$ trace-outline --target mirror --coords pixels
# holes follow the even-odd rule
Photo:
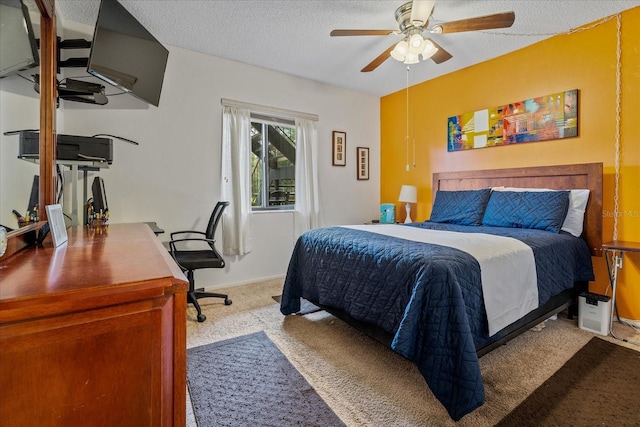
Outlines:
[[[4,135],[5,132],[26,129],[40,129],[40,99],[31,80],[33,74],[39,73],[39,66],[30,66],[34,60],[27,60],[28,54],[33,55],[30,51],[25,26],[15,22],[22,17],[20,0],[0,0],[3,23],[3,40],[8,37],[14,46],[23,42],[27,43],[26,49],[16,50],[11,56],[2,55],[2,67],[4,77],[0,81],[0,224],[11,229],[17,229],[19,224],[13,211],[17,212],[25,219],[27,215],[27,210],[33,211],[32,187],[37,192],[39,188],[38,182],[34,183],[34,177],[39,176],[39,164],[18,159],[20,135]],[[28,10],[34,37],[40,39],[40,12],[34,0],[23,0],[23,4]]]
[[[41,206],[54,203],[54,192],[53,171],[55,164],[53,149],[56,116],[55,101],[55,69],[56,57],[55,42],[56,38],[54,8],[54,0],[25,0],[26,5],[33,14],[32,22],[39,22],[40,36],[40,52],[41,96],[36,95],[34,99],[30,97],[4,90],[5,86],[1,87],[0,111],[2,131],[10,123],[9,118],[20,117],[15,120],[32,120],[32,113],[38,117],[36,129],[40,129],[40,138],[39,147],[41,155],[38,173],[40,177],[38,198]],[[15,202],[10,199],[5,202],[5,193],[16,200],[22,197],[29,204],[30,187],[33,180],[32,170],[24,175],[28,176],[26,186],[19,182],[17,177],[11,176],[12,166],[5,166],[9,163],[19,169],[19,163],[24,161],[17,159],[17,147],[14,153],[4,150],[7,146],[6,136],[0,134],[2,141],[0,164],[0,212],[9,209],[8,205]],[[12,231],[7,235],[9,243],[5,258],[29,244],[26,231],[37,230],[39,224]],[[27,188],[25,196],[16,196],[23,186]],[[6,84],[7,89],[13,86],[3,81],[0,84]],[[30,83],[23,87],[33,88]],[[14,146],[18,146],[17,141],[13,141]]]

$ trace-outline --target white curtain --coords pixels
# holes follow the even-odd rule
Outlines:
[[[320,226],[320,209],[318,185],[318,173],[317,160],[318,142],[316,126],[316,122],[314,121],[296,118],[295,122],[296,128],[296,156],[295,179],[295,221],[294,230],[296,239],[301,234],[306,231]]]
[[[234,107],[223,107],[223,114],[222,157],[221,178],[221,199],[231,202],[223,214],[224,227],[222,248],[225,255],[243,255],[252,251],[252,230],[251,221],[252,217],[251,194],[251,162],[250,115],[249,111]]]

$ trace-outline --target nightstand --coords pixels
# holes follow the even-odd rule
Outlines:
[[[612,289],[612,295],[611,314],[609,328],[609,332],[612,337],[622,341],[640,346],[640,343],[635,342],[616,336],[613,331],[613,320],[616,309],[615,303],[616,299],[616,291],[618,274],[618,270],[623,267],[623,257],[626,252],[640,252],[640,242],[614,240],[603,244],[602,247],[605,253],[605,257],[608,271],[610,284]]]

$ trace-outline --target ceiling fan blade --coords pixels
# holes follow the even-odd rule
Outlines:
[[[363,30],[341,29],[338,29],[331,31],[330,36],[377,36],[379,35],[384,36],[396,33],[398,32],[395,30]]]
[[[363,72],[369,72],[374,70],[384,62],[384,61],[390,57],[390,52],[394,49],[396,44],[395,43],[371,62],[360,71]]]
[[[452,56],[449,52],[445,50],[438,44],[434,41],[430,39],[425,39],[431,41],[432,44],[439,50],[430,58],[437,64],[439,64],[448,60],[452,58]]]
[[[502,28],[506,28],[511,26],[515,19],[515,12],[505,12],[496,14],[472,18],[449,22],[434,25],[430,32],[435,33],[450,33],[482,30]]]
[[[422,24],[419,25],[425,25],[428,21],[432,13],[435,2],[435,0],[413,0],[411,8],[411,13],[410,20],[412,24],[418,21]]]

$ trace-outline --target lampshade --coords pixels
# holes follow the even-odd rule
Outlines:
[[[425,41],[421,35],[419,34],[415,34],[410,37],[409,42],[410,47],[414,49],[419,53],[421,53],[424,49]]]
[[[400,195],[398,200],[401,202],[412,203],[416,203],[417,201],[417,189],[415,186],[409,185],[402,185]]]
[[[419,63],[419,55],[417,54],[411,53],[407,53],[407,54],[404,61],[405,64],[414,64]]]
[[[423,60],[425,60],[432,57],[438,50],[433,43],[429,40],[425,40],[425,46],[423,52],[422,51]]]
[[[393,58],[401,62],[405,60],[405,57],[408,51],[408,44],[406,40],[401,40],[401,41],[397,43],[394,49],[390,53]]]

